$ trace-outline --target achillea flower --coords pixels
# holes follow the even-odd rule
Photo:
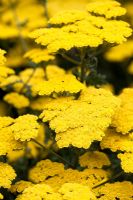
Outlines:
[[[15,83],[20,83],[21,81],[20,78],[17,76],[16,75],[12,75],[7,77],[6,79],[4,78],[4,79],[0,85],[1,88],[4,90],[6,89],[9,85],[12,86],[12,85],[14,86]],[[21,85],[22,85],[22,84]],[[22,86],[21,86],[22,87]]]
[[[113,47],[108,51],[105,54],[105,58],[110,61],[115,62],[121,62],[131,57],[132,57],[133,53],[133,40],[128,40],[128,41],[120,45]]]
[[[104,185],[99,187],[100,188],[95,189],[94,191],[95,193],[95,190],[96,190],[97,195],[95,195],[99,198],[100,196],[100,200],[111,200],[116,199],[127,200],[125,199],[130,200],[132,200],[133,192],[133,185],[132,183],[127,181],[124,181],[122,182],[108,183]]]
[[[67,75],[56,77],[56,76],[53,78],[47,81],[42,81],[33,87],[33,91],[36,91],[34,92],[40,95],[45,95],[49,96],[53,94],[53,93],[60,94],[65,93],[63,92],[68,93],[77,93],[81,91],[84,87],[84,85],[77,80],[75,76],[70,74],[69,76],[69,74]]]
[[[120,3],[116,1],[110,0],[104,2],[96,0],[96,1],[93,2],[88,4],[87,8],[88,12],[92,13],[93,15],[93,13],[97,15],[102,15],[103,17],[103,15],[108,19],[113,17],[114,18],[118,17],[119,16],[125,15],[126,11],[126,9],[121,7],[121,4]]]
[[[14,119],[10,117],[0,117],[0,130],[3,128],[5,128],[12,124],[14,121]]]
[[[127,173],[133,173],[133,152],[128,153],[126,152],[124,153],[122,153],[118,154],[118,157],[121,161],[121,166],[123,170]]]
[[[56,77],[62,76],[63,77],[66,73],[66,71],[65,70],[61,68],[56,65],[47,65],[46,70],[46,76],[48,80]]]
[[[4,54],[7,52],[1,49],[0,50],[0,85],[8,76],[9,75],[14,74],[14,71],[11,69],[5,66],[6,59],[4,55]]]
[[[82,91],[80,96],[78,100],[65,100],[58,98],[46,104],[44,111],[40,116],[44,122],[48,121],[51,129],[55,130],[56,134],[56,139],[57,143],[60,148],[67,147],[71,145],[75,146],[79,148],[88,148],[94,140],[101,141],[103,136],[105,135],[105,131],[111,122],[111,119],[116,109],[119,105],[119,100],[110,93],[110,92],[103,89],[98,89],[90,87]]]
[[[78,183],[87,186],[89,185],[91,188],[96,185],[100,182],[105,181],[107,181],[110,176],[110,174],[106,171],[102,169],[87,169],[82,172],[77,171],[77,170],[68,169],[64,171],[65,172],[58,175],[59,176],[54,176],[43,181],[49,185],[57,191],[64,183]]]
[[[17,28],[14,26],[10,26],[3,23],[1,23],[0,26],[0,31],[1,29],[0,34],[0,38],[3,39],[15,38],[18,37],[19,32]]]
[[[68,183],[64,184],[59,190],[59,193],[62,195],[62,199],[69,200],[76,200],[78,196],[79,199],[88,200],[96,200],[96,197],[95,196],[88,186],[85,186],[81,184],[73,183]]]
[[[13,168],[9,165],[5,163],[0,162],[0,187],[8,188],[12,187],[11,186],[12,181],[16,178],[16,174]]]
[[[49,185],[57,191],[63,184],[68,182],[71,183],[77,183],[92,187],[100,182],[104,180],[104,181],[107,180],[110,174],[106,171],[102,169],[85,169],[84,171],[80,171],[72,169],[65,169],[63,164],[55,162],[53,162],[49,160],[43,160],[39,162],[29,171],[29,180],[33,182],[34,183],[45,183]]]
[[[24,56],[26,58],[28,58],[35,63],[46,62],[51,61],[49,60],[53,60],[56,58],[54,56],[49,54],[47,50],[48,49],[35,48],[27,52]]]
[[[87,11],[72,10],[68,10],[61,12],[50,19],[49,21],[51,28],[40,29],[33,31],[30,35],[31,38],[34,38],[37,43],[47,47],[48,51],[51,53],[57,53],[58,51],[65,50],[67,51],[73,48],[92,47],[97,47],[105,42],[120,44],[127,40],[125,39],[130,36],[132,32],[131,28],[130,28],[128,23],[115,19],[110,20],[112,16],[116,17],[125,14],[126,10],[120,6],[120,3],[113,1],[107,1],[105,5],[103,2],[96,1],[98,2],[89,3],[87,7]],[[97,16],[92,15],[97,13]]]
[[[21,193],[27,188],[33,185],[34,185],[34,184],[28,181],[21,180],[21,181],[16,182],[15,184],[11,186],[10,191],[13,193]]]
[[[44,184],[38,184],[31,186],[25,189],[22,194],[21,194],[15,199],[18,200],[33,200],[44,199],[49,200],[47,199],[51,200],[49,199],[54,200],[64,200],[60,197],[62,196],[58,193],[55,193],[52,188],[48,185]]]
[[[131,88],[125,88],[119,96],[119,97],[121,100],[121,104],[120,108],[116,111],[114,116],[113,119],[112,124],[115,128],[116,127],[117,132],[121,132],[123,134],[129,134],[133,139],[133,130],[132,132],[133,128],[133,89]]]
[[[62,173],[64,172],[64,165],[61,163],[53,162],[47,159],[48,160],[43,160],[37,163],[37,165],[30,170],[29,176],[30,180],[34,181],[36,183],[42,182],[48,178],[49,176],[52,177],[57,176]]]
[[[30,32],[36,28],[44,27],[47,25],[47,21],[44,15],[45,11],[44,7],[35,1],[26,1],[26,2],[19,0],[15,6],[15,11],[10,7],[9,6],[9,1],[7,4],[4,2],[5,9],[2,9],[5,11],[1,12],[1,24],[0,28],[1,32],[0,33],[0,38],[3,39],[14,38],[19,37],[19,29],[14,18],[14,12],[16,13],[18,24],[19,22],[19,26],[21,26],[21,33],[23,37],[28,37],[29,32]]]
[[[29,106],[30,103],[28,98],[27,98],[23,95],[19,94],[15,92],[11,92],[13,93],[9,93],[4,96],[4,101],[5,101],[10,104],[17,108],[18,109],[24,108]]]
[[[85,19],[86,19],[86,18],[88,15],[86,12],[77,10],[73,10],[69,11],[70,10],[66,11],[59,12],[59,14],[57,14],[52,18],[49,20],[50,24],[58,25],[61,24],[65,24],[63,25],[73,23],[77,21],[79,21]],[[65,19],[64,17],[65,14]]]
[[[102,149],[107,149],[107,148],[114,152],[118,151],[129,152],[133,152],[133,144],[132,146],[133,141],[129,135],[128,134],[124,135],[120,134],[122,133],[118,133],[113,129],[109,129],[107,130],[105,135],[100,143]]]
[[[97,151],[92,152],[90,151],[91,152],[86,152],[86,153],[79,157],[79,162],[82,167],[86,167],[90,169],[90,168],[94,169],[92,168],[97,168],[99,169],[103,167],[104,166],[109,166],[111,164],[109,159],[105,153]]]
[[[14,135],[11,129],[11,125],[14,123],[14,119],[13,119],[9,117],[0,117],[0,133],[1,131],[0,138],[0,155],[5,155],[12,150],[18,149],[22,148],[22,144],[19,142],[15,140]]]
[[[19,116],[19,117],[15,119],[14,123],[11,127],[11,129],[14,135],[14,138],[17,140],[24,141],[28,141],[33,138],[35,138],[39,135],[38,134],[39,125],[37,121],[38,117],[34,115],[26,114],[27,115]]]

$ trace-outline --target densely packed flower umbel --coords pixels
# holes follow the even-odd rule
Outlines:
[[[13,200],[114,200],[133,200],[133,40],[132,33],[133,19],[132,10],[133,6],[132,2],[124,1],[107,0],[103,1],[99,0],[69,0],[65,1],[59,0],[0,0],[0,47],[0,199]]]

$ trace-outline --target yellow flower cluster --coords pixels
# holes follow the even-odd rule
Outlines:
[[[1,24],[0,27],[1,32],[0,33],[0,38],[2,39],[13,38],[18,36],[19,34],[19,32],[17,28],[15,27],[9,27],[9,26],[5,24]]]
[[[99,169],[103,167],[104,166],[109,166],[111,164],[109,159],[105,153],[97,151],[92,151],[94,152],[88,152],[79,157],[79,162],[82,167],[95,168],[99,168]]]
[[[5,66],[6,59],[4,55],[6,52],[4,50],[0,49],[0,85],[1,83],[1,82],[7,78],[8,76],[9,75],[14,74],[14,71],[11,69]]]
[[[71,75],[66,75],[66,72],[62,69],[55,65],[48,65],[45,71],[43,67],[39,67],[35,69],[28,68],[19,73],[17,77],[17,75],[12,75],[3,80],[1,84],[1,88],[5,90],[9,87],[12,86],[13,90],[18,93],[23,89],[23,93],[28,93],[30,92],[32,96],[36,96],[37,94],[37,88],[43,92],[45,94],[49,92],[48,89],[51,90],[54,85],[57,91],[58,90],[59,90],[58,93],[60,92],[64,92],[63,89],[63,88],[67,90],[69,92],[70,89],[70,92],[77,92],[81,90],[84,86],[85,85],[81,84],[78,80],[76,80],[75,76]],[[67,86],[68,81],[69,79],[67,78],[71,78],[71,87],[70,86],[70,85]],[[58,81],[59,83],[55,86],[55,83],[54,81]],[[48,88],[44,88],[43,85],[47,85],[49,87]],[[51,83],[52,87],[50,89],[49,83]],[[66,78],[65,83],[62,84],[62,80],[63,82]],[[58,78],[58,77],[60,77],[59,81]],[[20,94],[17,95],[20,97]],[[71,88],[72,87],[73,85],[73,88]]]
[[[16,178],[16,174],[13,168],[9,165],[5,163],[0,162],[0,187],[8,188],[12,187],[11,186],[12,181]]]
[[[133,173],[133,164],[132,166],[133,160],[133,145],[132,147],[133,139],[127,134],[128,135],[123,135],[120,133],[115,132],[115,130],[113,129],[109,129],[111,130],[108,130],[105,136],[102,140],[100,144],[102,149],[111,149],[111,151],[116,152],[116,151],[123,152],[118,154],[118,158],[119,158],[121,162],[121,166],[123,170],[127,173]]]
[[[119,153],[121,154],[118,154],[118,157],[121,161],[121,165],[123,170],[127,173],[133,173],[133,152],[127,153],[127,152],[123,154]]]
[[[62,199],[71,200],[76,200],[78,196],[79,199],[90,200],[94,200],[96,199],[94,195],[89,188],[89,187],[74,183],[68,183],[64,184],[60,189],[59,192],[61,193],[62,197]]]
[[[40,117],[43,118],[44,122],[48,121],[51,129],[55,130],[56,134],[56,139],[57,143],[60,148],[67,147],[70,145],[80,148],[86,148],[86,149],[90,146],[92,142],[96,140],[101,141],[103,136],[105,135],[105,131],[107,127],[111,124],[111,119],[116,109],[119,105],[119,100],[115,97],[108,91],[103,89],[98,89],[90,87],[81,92],[80,99],[76,100],[58,98],[46,104],[43,112]]]
[[[27,98],[23,95],[19,94],[15,92],[11,92],[13,93],[9,93],[4,96],[4,101],[8,102],[7,103],[12,105],[18,109],[24,108],[29,106],[30,103],[28,98]]]
[[[37,121],[37,117],[34,115],[26,114],[28,115],[19,116],[18,118],[14,119],[13,119],[9,117],[0,117],[0,132],[1,130],[0,139],[0,155],[5,155],[9,152],[16,149],[21,149],[22,147],[21,141],[28,141],[33,138],[36,138],[38,134],[39,125]],[[17,141],[18,139],[19,141]]]
[[[57,13],[63,10],[70,9],[84,10],[86,4],[92,0],[77,0],[79,1],[73,0],[74,1],[68,0],[64,2],[61,0],[56,0],[52,1],[54,0],[49,0],[48,7],[48,12],[50,17],[51,15],[51,17]]]
[[[28,58],[34,62],[34,63],[47,62],[51,60],[54,60],[54,56],[49,54],[47,50],[47,49],[36,48],[34,49],[33,49],[27,52],[24,56],[26,58]]]
[[[36,91],[34,92],[40,95],[45,95],[49,96],[53,94],[54,93],[60,94],[61,93],[77,93],[81,91],[84,87],[84,85],[77,80],[76,77],[70,74],[62,76],[58,77],[60,76],[51,79],[47,81],[43,81],[39,83],[35,86],[33,87],[33,91]]]
[[[104,6],[104,3],[100,1],[92,3],[89,3],[87,7],[87,11],[70,10],[61,12],[50,19],[49,22],[51,27],[49,28],[40,29],[33,31],[30,35],[30,37],[35,39],[36,42],[43,45],[43,46],[47,46],[49,52],[53,53],[63,49],[65,50],[69,50],[75,47],[79,48],[84,47],[97,47],[105,41],[109,43],[115,43],[120,44],[125,41],[127,37],[131,36],[132,31],[128,23],[115,19],[107,19],[112,17],[112,16],[116,17],[125,14],[125,9],[121,7],[119,3],[115,1],[108,1]],[[104,13],[105,17],[100,15]],[[94,12],[98,16],[93,15]]]
[[[16,140],[25,141],[27,140],[28,141],[33,138],[36,138],[38,134],[39,125],[37,121],[37,116],[28,114],[27,115],[19,116],[16,120],[15,118],[15,122],[11,127],[11,129],[14,135],[14,137]]]
[[[121,132],[122,134],[126,134],[130,133],[129,134],[133,139],[133,131],[132,133],[133,126],[133,122],[132,124],[133,120],[133,89],[131,88],[127,88],[123,90],[119,97],[120,98],[122,102],[121,101],[121,105],[120,109],[117,110],[114,116],[113,121],[113,123],[112,121],[114,127],[116,127],[117,132]]]
[[[10,117],[0,117],[0,133],[1,131],[0,138],[0,155],[5,155],[10,151],[14,149],[18,149],[22,148],[21,142],[20,144],[19,142],[15,140],[14,135],[10,127],[11,127],[14,122],[14,121],[15,120]]]
[[[25,37],[27,37],[30,31],[31,31],[36,28],[43,27],[45,27],[47,23],[47,21],[45,17],[45,10],[43,6],[39,4],[36,0],[29,0],[24,2],[23,0],[18,0],[20,1],[10,2],[4,3],[3,10],[3,11],[1,14],[1,23],[0,27],[1,31],[0,34],[0,38],[5,39],[10,38],[19,37],[20,33],[20,29],[21,30],[21,34]],[[14,9],[14,7],[15,6],[11,4],[15,4],[16,5]]]
[[[63,164],[55,162],[51,162],[50,160],[43,160],[39,162],[38,162],[36,166],[32,168],[29,172],[29,180],[33,182],[34,183],[45,183],[49,185],[56,190],[57,190],[64,184],[68,182],[73,183],[77,183],[92,187],[100,182],[104,180],[104,181],[108,179],[109,173],[106,171],[102,169],[95,168],[91,168],[85,169],[86,170],[80,172],[80,171],[72,169],[65,169]]]
[[[101,144],[101,148],[103,149],[107,149],[107,148],[114,152],[117,151],[129,152],[133,152],[133,148],[132,143],[133,141],[129,135],[122,135],[121,133],[117,133],[114,129],[108,129],[100,144]]]
[[[49,97],[45,97],[41,96],[43,97],[38,97],[38,98],[32,101],[31,102],[30,107],[34,110],[43,111],[43,109],[44,109],[46,104],[52,100],[53,99]]]
[[[112,48],[105,54],[105,58],[110,61],[119,62],[121,62],[131,57],[132,57],[133,53],[133,40],[128,40],[128,41],[120,45],[116,46]]]
[[[15,184],[11,186],[10,191],[13,193],[21,193],[27,188],[33,185],[34,184],[28,181],[21,180],[21,181],[16,182]]]
[[[112,18],[112,17],[114,18],[120,16],[125,15],[126,11],[126,9],[121,7],[119,6],[121,6],[119,2],[111,0],[108,0],[104,2],[96,0],[96,1],[93,2],[88,4],[87,9],[90,13],[93,13],[97,15],[102,15],[103,17],[103,15],[107,18]]]
[[[0,45],[4,50],[0,49],[0,199],[33,200],[114,200],[118,199],[123,200],[128,200],[133,199],[133,185],[132,181],[133,169],[133,93],[132,83],[133,65],[132,59],[133,51],[133,43],[132,30],[129,24],[133,25],[132,3],[126,2],[123,9],[120,3],[114,0],[69,0],[65,1],[59,0],[51,0],[47,1],[43,0],[0,0]],[[104,60],[119,62],[120,63],[108,63]],[[120,79],[119,81],[116,73],[120,71]],[[108,83],[104,82],[104,74],[108,76],[106,78]],[[126,40],[130,35],[130,40]],[[125,84],[129,88],[124,88]],[[117,70],[114,66],[118,66]]]
[[[26,200],[24,199],[31,200],[29,199],[36,200],[40,199],[55,200],[75,200],[77,199],[77,195],[80,199],[89,200],[94,200],[96,199],[95,196],[89,188],[89,187],[78,184],[65,183],[61,188],[60,188],[58,192],[54,192],[54,190],[49,186],[45,184],[38,184],[34,186],[29,187],[26,189],[25,189],[23,193],[16,198],[16,200]]]
[[[61,68],[56,65],[47,65],[46,70],[46,76],[48,80],[56,77],[65,77],[63,76],[67,73],[66,72],[65,70]]]
[[[133,185],[132,183],[127,181],[124,181],[122,182],[108,183],[98,188],[96,193],[97,193],[97,196],[100,197],[100,200],[114,200],[112,199],[130,200],[132,199],[133,191]]]
[[[41,150],[42,152],[42,150],[41,146],[40,146],[32,141],[28,141],[28,143],[26,143],[26,147],[25,149],[25,145],[23,148],[19,149],[11,150],[7,152],[7,158],[10,163],[14,163],[15,162],[21,158],[23,158],[23,157],[25,154],[26,149],[27,149],[27,151],[26,155],[29,159],[33,159],[38,157],[40,152]],[[38,130],[38,136],[34,139],[46,148],[49,148],[52,143],[52,142],[50,139],[47,143],[45,142],[46,138],[46,127],[42,124],[40,124],[40,126]],[[48,154],[47,150],[46,152],[46,156]]]

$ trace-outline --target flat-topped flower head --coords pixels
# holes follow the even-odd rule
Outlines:
[[[96,140],[101,141],[103,136],[105,135],[105,131],[111,122],[112,115],[113,115],[116,109],[119,104],[119,100],[115,97],[109,91],[102,89],[98,89],[90,87],[81,92],[81,94],[78,100],[58,98],[54,100],[49,102],[44,106],[44,110],[40,117],[42,118],[44,122],[49,122],[50,128],[56,132],[56,139],[57,143],[60,148],[67,147],[70,145],[80,148],[86,148],[86,149],[90,146],[92,142]]]
[[[22,193],[27,187],[28,189],[28,187],[33,185],[33,183],[28,181],[21,180],[12,185],[10,189],[11,193],[16,193],[14,194],[18,193]]]
[[[117,133],[116,130],[112,129],[108,129],[105,134],[105,135],[100,143],[102,149],[109,149],[114,152],[120,151],[123,152],[133,152],[133,144],[132,146],[133,140],[129,135],[130,134],[124,135],[121,133]]]
[[[42,182],[49,178],[50,177],[58,176],[59,174],[63,173],[65,169],[64,170],[64,165],[61,163],[53,162],[47,159],[46,160],[42,160],[35,165],[37,166],[35,166],[30,170],[29,175],[30,180],[31,180],[36,183]]]
[[[133,152],[128,153],[126,152],[124,153],[120,153],[119,152],[118,157],[121,161],[121,166],[123,170],[127,173],[133,173]]]
[[[0,134],[1,132],[0,137],[0,155],[5,155],[12,150],[14,150],[22,148],[22,144],[19,142],[15,140],[14,135],[11,129],[12,124],[14,123],[14,119],[10,117],[0,117]]]
[[[7,103],[12,105],[18,109],[24,108],[29,106],[30,103],[28,98],[23,95],[19,94],[15,92],[13,92],[6,94],[4,97],[4,101],[8,102]]]
[[[127,181],[122,181],[124,182],[120,182],[108,183],[96,189],[94,191],[96,190],[97,196],[99,200],[99,196],[100,198],[100,200],[112,200],[116,199],[127,200],[125,199],[130,200],[132,200],[133,192],[133,184],[131,182]]]
[[[92,187],[102,180],[107,180],[109,173],[106,171],[102,169],[96,169],[94,168],[86,169],[82,171],[77,171],[79,170],[68,168],[70,169],[65,169],[64,165],[60,163],[56,162],[51,162],[53,161],[46,159],[48,160],[43,160],[37,163],[29,172],[29,180],[34,183],[45,183],[51,186],[54,190],[58,191],[59,188],[65,183],[77,183]]]
[[[120,45],[113,47],[108,51],[105,54],[105,58],[110,61],[113,62],[122,62],[131,57],[132,57],[133,53],[133,40],[128,40],[128,41]]]
[[[86,19],[87,15],[88,16],[87,12],[82,11],[78,10],[66,10],[58,13],[53,17],[49,20],[49,23],[55,25],[65,24],[63,25],[67,24],[70,24],[75,22],[78,21],[85,19]]]
[[[27,1],[23,2],[25,1],[18,0],[20,1],[15,1],[13,0],[11,3],[7,1],[7,3],[5,2],[0,6],[4,9],[1,9],[1,19],[0,30],[1,30],[0,34],[0,38],[3,39],[8,39],[19,38],[20,30],[21,32],[22,37],[28,37],[29,32],[35,29],[36,28],[45,27],[47,24],[47,20],[44,14],[45,12],[45,10],[43,6],[38,2],[33,0]],[[15,6],[13,8],[11,8],[13,7],[8,5],[12,4]],[[16,16],[14,19],[14,11]],[[17,21],[16,19],[17,17]]]
[[[6,67],[5,62],[6,64],[6,57],[4,56],[6,52],[5,50],[0,49],[0,85],[1,87],[1,83],[9,76],[7,75],[11,75],[14,74],[14,70],[10,69],[11,68]]]
[[[46,200],[44,199],[49,200],[64,200],[60,197],[62,196],[58,193],[55,193],[52,188],[48,185],[43,183],[44,184],[37,184],[29,187],[24,190],[22,194],[21,194],[15,199],[18,200],[42,200],[40,199],[44,200],[42,199]]]
[[[133,89],[131,88],[125,88],[119,96],[119,97],[121,100],[121,104],[120,108],[116,111],[114,116],[113,119],[112,124],[115,128],[116,127],[117,132],[121,132],[123,134],[129,134],[130,137],[133,138]]]
[[[70,74],[65,74],[67,75],[57,76],[56,76],[47,81],[42,81],[36,85],[35,85],[33,89],[35,92],[36,93],[42,96],[43,95],[49,96],[53,94],[53,93],[60,94],[65,93],[69,93],[71,94],[80,92],[84,87],[84,85],[78,81],[74,75]]]
[[[61,194],[63,198],[63,199],[68,200],[77,200],[77,196],[79,199],[90,200],[96,200],[96,197],[95,196],[88,186],[85,186],[81,184],[73,183],[68,183],[64,184],[59,190],[59,194],[60,192]]]
[[[38,134],[39,125],[37,121],[38,117],[34,115],[29,114],[25,114],[27,115],[19,116],[19,117],[15,119],[14,123],[11,127],[11,129],[14,135],[14,138],[17,140],[24,141],[28,141],[33,138],[35,138],[39,135]]]
[[[49,60],[53,60],[56,58],[54,56],[49,54],[47,50],[48,49],[35,48],[31,50],[30,50],[27,52],[26,53],[24,56],[26,58],[28,58],[35,63],[46,62],[51,61]]]
[[[102,1],[97,0],[93,2],[90,2],[87,6],[88,13],[89,12],[93,14],[104,16],[108,19],[110,18],[114,18],[120,16],[125,15],[126,11],[126,9],[121,7],[121,4],[119,2],[112,0],[108,0],[104,2]]]
[[[33,31],[30,35],[31,38],[34,38],[37,43],[47,47],[48,51],[51,53],[56,53],[62,50],[68,51],[73,48],[93,47],[97,47],[105,42],[116,44],[120,44],[127,40],[125,39],[130,36],[132,32],[131,27],[130,29],[129,24],[123,21],[116,19],[116,17],[125,14],[125,9],[121,7],[119,2],[113,1],[107,1],[104,6],[104,3],[100,1],[98,1],[88,4],[86,11],[72,10],[66,10],[59,13],[54,16],[49,20],[50,28],[44,28]],[[114,19],[110,19],[113,15]]]
[[[5,163],[1,162],[0,163],[0,189],[1,187],[6,188],[10,188],[13,180],[16,178],[16,174],[13,168],[9,165]]]
[[[92,168],[99,168],[99,169],[103,167],[104,166],[109,166],[111,164],[109,159],[107,155],[105,153],[98,151],[90,151],[88,152],[87,152],[81,156],[79,158],[79,162],[82,167],[86,167],[90,169],[90,168],[94,169]]]

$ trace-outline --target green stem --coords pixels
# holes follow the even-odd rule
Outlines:
[[[59,54],[65,59],[72,63],[77,65],[81,65],[81,63],[75,60],[67,55],[63,53]]]
[[[100,183],[100,184],[94,186],[92,189],[95,189],[107,183],[108,183],[113,180],[121,176],[124,172],[122,171],[120,172],[109,179],[105,181]]]
[[[80,79],[82,83],[84,82],[85,72],[85,61],[86,49],[84,48],[82,49],[81,50],[81,65],[80,63],[81,69],[81,79]]]
[[[74,168],[74,166],[61,156],[55,152],[51,149],[46,149],[46,147],[45,146],[34,139],[32,139],[32,141],[42,147],[45,151],[48,150],[51,154],[55,155],[58,159],[63,160],[61,161],[67,164],[71,167]]]
[[[34,75],[37,68],[33,68],[33,70],[30,76],[29,77],[20,90],[19,93],[22,93],[25,88]]]

